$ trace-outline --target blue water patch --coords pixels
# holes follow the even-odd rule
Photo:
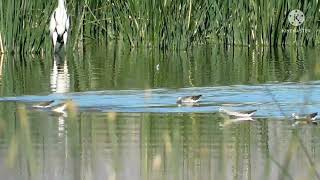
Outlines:
[[[210,87],[200,87],[177,89],[154,89],[140,90],[94,91],[73,93],[57,94],[56,93],[45,96],[39,96],[33,95],[13,97],[4,97],[0,98],[0,102],[20,102],[30,104],[45,101],[55,100],[59,102],[69,99],[73,101],[78,106],[81,111],[122,112],[148,112],[167,113],[178,112],[201,113],[212,113],[217,112],[220,107],[232,110],[240,111],[258,109],[256,115],[262,117],[289,117],[293,112],[300,113],[318,112],[320,108],[320,84],[317,80],[316,82],[306,83],[278,83],[250,86],[243,85]],[[176,103],[177,98],[181,96],[197,95],[199,94],[203,95],[200,102],[197,106],[178,106]]]

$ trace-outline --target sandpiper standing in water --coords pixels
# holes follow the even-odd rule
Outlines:
[[[179,105],[194,105],[199,102],[199,101],[202,96],[203,95],[198,95],[194,96],[187,96],[179,97],[176,103]]]

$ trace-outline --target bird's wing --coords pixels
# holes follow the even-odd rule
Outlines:
[[[195,96],[191,96],[192,101],[193,100],[197,100],[201,98],[200,97],[203,95],[199,95]]]
[[[71,20],[69,15],[67,15],[66,24],[66,31],[69,31],[70,25]]]
[[[50,104],[51,106],[53,102],[54,104],[54,100],[50,100],[52,101],[47,101],[33,106],[33,107],[38,108],[46,108],[50,106]]]
[[[55,9],[51,16],[49,29],[50,31],[51,36],[52,34],[55,30],[56,26],[56,22],[55,15],[56,11]]]
[[[54,102],[54,100],[50,100],[52,101],[48,101],[40,104],[43,106],[48,106]]]
[[[251,114],[257,111],[258,110],[251,110],[249,111],[243,111],[240,113],[247,114]]]

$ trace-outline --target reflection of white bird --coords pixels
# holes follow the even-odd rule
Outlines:
[[[49,30],[50,28],[50,33],[54,47],[55,53],[56,51],[56,46],[58,42],[60,44],[59,49],[63,43],[64,47],[66,47],[67,40],[69,27],[70,26],[69,17],[67,14],[67,11],[65,5],[65,1],[63,0],[58,0],[58,6],[54,11],[51,16],[50,25]]]
[[[70,86],[70,75],[68,71],[68,66],[66,57],[62,56],[61,57],[61,53],[55,53],[54,55],[54,59],[52,69],[50,76],[50,83],[51,91],[57,93],[64,93],[69,92]]]

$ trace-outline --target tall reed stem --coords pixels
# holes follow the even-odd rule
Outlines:
[[[4,54],[5,50],[4,49],[2,38],[1,32],[0,34],[0,54]]]

